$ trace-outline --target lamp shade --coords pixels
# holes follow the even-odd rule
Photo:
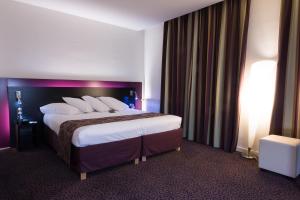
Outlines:
[[[252,147],[254,143],[258,127],[262,125],[264,126],[270,122],[271,115],[274,101],[275,87],[276,73],[276,69],[277,63],[272,60],[266,60],[260,61],[255,63],[251,65],[247,87],[247,95],[246,102],[248,117],[248,123],[249,127],[248,132],[248,147]]]

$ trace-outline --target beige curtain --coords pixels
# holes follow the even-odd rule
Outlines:
[[[245,60],[250,4],[251,0],[225,0],[225,1],[175,19],[165,22],[164,29],[163,60],[161,106],[162,112],[166,113],[175,114],[183,117],[183,122],[184,136],[191,140],[196,141],[200,143],[222,148],[227,151],[235,151],[238,136],[239,112],[238,106],[240,85],[244,68]]]
[[[300,0],[282,0],[279,43],[279,56],[277,72],[276,92],[270,134],[277,134],[292,137],[300,138],[300,67]]]

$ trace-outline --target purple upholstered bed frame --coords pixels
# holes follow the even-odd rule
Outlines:
[[[113,142],[101,144],[86,146],[88,147],[78,147],[72,146],[71,155],[71,168],[77,172],[81,174],[81,179],[86,179],[86,173],[121,164],[130,162],[134,160],[136,165],[141,157],[144,159],[149,156],[155,155],[180,148],[182,140],[182,129],[178,129],[171,131],[153,134],[145,136]],[[58,145],[58,138],[56,133],[51,130],[45,125],[44,133],[48,144],[55,150],[57,151]]]

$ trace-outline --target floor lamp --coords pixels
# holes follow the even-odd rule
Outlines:
[[[272,60],[263,60],[255,63],[251,65],[249,77],[246,88],[246,103],[248,118],[248,146],[247,153],[242,154],[243,157],[249,159],[254,159],[255,157],[253,154],[252,149],[256,136],[257,131],[260,125],[264,123],[270,123],[270,119],[274,100],[275,87],[276,73],[276,62]]]

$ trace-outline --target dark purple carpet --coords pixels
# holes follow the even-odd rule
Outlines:
[[[77,174],[72,171],[57,157],[53,151],[45,147],[31,151],[16,153],[13,149],[0,151],[0,199],[24,200],[29,199],[35,200],[58,199],[70,200],[81,199],[97,200],[108,199],[147,199],[151,200],[160,199],[212,199],[216,200],[221,199],[265,199],[300,200],[300,178],[294,180],[283,176],[268,172],[259,170],[255,161],[250,161],[242,159],[238,153],[231,154],[205,146],[185,141],[181,152],[172,152],[150,158],[147,162],[138,165],[128,164],[89,174],[86,181],[80,182]]]

